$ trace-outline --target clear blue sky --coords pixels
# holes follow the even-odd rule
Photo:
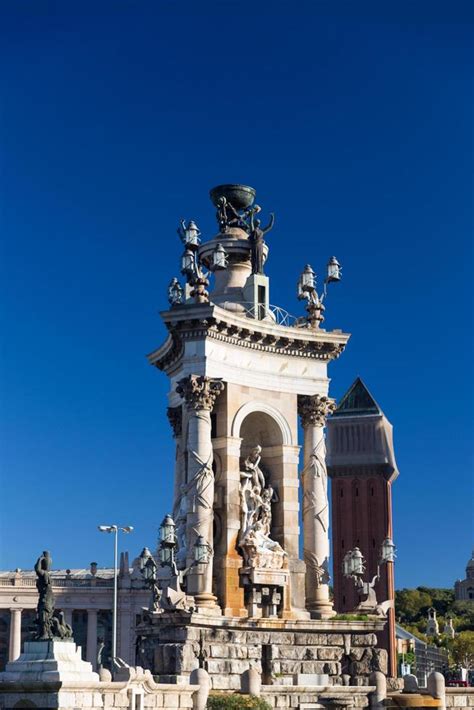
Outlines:
[[[166,307],[166,285],[178,271],[180,245],[175,231],[179,217],[195,218],[207,237],[216,229],[207,190],[218,183],[240,181],[257,187],[259,204],[277,214],[267,271],[271,279],[271,301],[297,314],[303,311],[295,296],[295,280],[307,261],[320,271],[332,253],[344,264],[344,280],[329,296],[326,326],[354,333],[344,356],[330,367],[332,395],[339,398],[360,374],[393,424],[400,475],[394,487],[395,537],[398,548],[396,586],[451,585],[463,572],[472,547],[472,251],[473,2],[230,2],[59,2],[21,1],[0,4],[2,319],[1,402],[1,568],[31,568],[40,550],[51,549],[55,566],[70,567],[110,563],[112,541],[95,530],[98,523],[134,524],[136,532],[124,542],[133,554],[155,543],[159,522],[170,507],[173,458],[171,431],[165,416],[167,380],[148,365],[144,355],[162,343],[166,333],[157,312]]]

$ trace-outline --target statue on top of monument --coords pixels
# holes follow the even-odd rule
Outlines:
[[[229,202],[225,196],[222,196],[218,199],[216,217],[219,227],[219,231],[223,234],[227,232],[230,227],[238,227],[246,229],[246,224],[243,216],[239,214],[238,210]]]
[[[270,213],[270,220],[266,228],[261,228],[261,222],[259,219],[255,220],[254,218],[260,209],[257,205],[255,208],[251,210],[250,217],[250,227],[249,238],[251,245],[251,254],[252,274],[263,274],[264,254],[264,245],[265,247],[264,235],[272,229],[274,225],[274,214]]]

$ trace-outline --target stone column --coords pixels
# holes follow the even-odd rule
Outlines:
[[[183,483],[183,478],[184,468],[183,464],[182,443],[183,415],[181,404],[178,407],[167,407],[167,415],[173,431],[173,436],[175,440],[175,460],[174,483],[173,510],[173,516],[176,523],[176,509],[179,505],[179,501],[181,496],[181,487]]]
[[[88,609],[87,624],[87,637],[86,656],[86,660],[93,664],[93,670],[96,670],[97,666],[97,610],[93,609]]]
[[[213,510],[214,492],[213,453],[211,435],[211,414],[216,398],[224,388],[224,383],[219,379],[213,379],[203,376],[192,375],[179,381],[176,391],[183,397],[188,413],[187,446],[187,488],[188,506],[186,539],[187,543],[187,565],[192,564],[194,555],[194,544],[198,536],[202,536],[212,550],[213,546]],[[212,553],[208,564],[193,567],[187,577],[187,592],[195,597],[197,607],[216,607],[216,598],[212,592]]]
[[[9,657],[10,662],[15,660],[20,656],[21,650],[21,623],[22,609],[17,608],[9,610],[11,614],[10,623]]]
[[[329,505],[327,489],[328,485],[324,428],[327,416],[335,410],[335,402],[326,396],[314,395],[312,396],[300,396],[298,400],[298,408],[304,432],[304,468],[302,473],[303,501],[302,505],[304,552],[304,560],[306,564],[306,604],[313,617],[322,619],[329,618],[335,614],[332,603],[329,598]]]
[[[73,609],[63,609],[64,614],[64,618],[67,624],[68,623],[72,628],[72,623]]]

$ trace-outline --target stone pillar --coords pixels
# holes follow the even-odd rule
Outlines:
[[[71,609],[63,609],[65,622],[71,626],[72,628],[72,622],[73,610]]]
[[[173,516],[176,523],[176,515],[175,510],[179,504],[181,493],[181,487],[184,482],[183,477],[184,472],[182,448],[181,444],[183,424],[183,418],[182,405],[174,407],[168,407],[167,414],[169,421],[173,431],[173,435],[175,442],[175,461],[174,484],[173,511]]]
[[[202,536],[213,551],[213,511],[214,493],[213,452],[211,436],[211,414],[216,398],[224,388],[224,383],[219,379],[213,379],[203,376],[191,375],[179,381],[176,391],[183,397],[188,413],[187,446],[187,488],[188,506],[186,543],[187,541],[187,565],[191,565],[194,558],[194,544],[198,536]],[[209,563],[193,567],[187,577],[187,592],[195,597],[197,607],[216,607],[216,599],[212,591],[212,574],[213,568],[211,551]]]
[[[96,670],[97,664],[97,610],[93,609],[88,609],[87,624],[87,635],[86,658],[92,665],[94,670]]]
[[[314,395],[312,396],[300,396],[298,400],[298,408],[304,432],[304,466],[302,474],[303,497],[302,508],[304,551],[304,560],[306,564],[306,605],[314,618],[324,619],[334,616],[333,605],[329,598],[329,506],[327,490],[328,484],[324,430],[327,416],[335,410],[335,402],[326,396]]]
[[[21,624],[22,608],[9,609],[11,614],[10,623],[9,657],[10,662],[15,660],[20,656],[21,650]]]

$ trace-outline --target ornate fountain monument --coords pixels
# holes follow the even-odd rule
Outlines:
[[[170,383],[168,413],[176,444],[175,486],[172,512],[161,528],[160,571],[163,605],[145,614],[139,629],[141,656],[139,662],[164,680],[179,681],[198,668],[208,670],[214,688],[239,689],[242,672],[255,667],[266,683],[290,683],[309,674],[336,683],[364,683],[370,671],[384,668],[384,652],[376,649],[376,632],[384,627],[383,619],[351,622],[332,620],[335,614],[329,592],[329,553],[328,504],[324,426],[335,405],[328,395],[328,364],[341,355],[350,336],[339,330],[322,329],[326,285],[340,278],[340,265],[333,256],[330,260],[322,294],[318,293],[315,274],[307,264],[298,283],[298,298],[306,301],[307,314],[295,319],[281,308],[270,305],[270,281],[264,271],[270,250],[265,240],[276,222],[272,213],[262,228],[254,189],[243,185],[222,185],[211,190],[211,199],[217,210],[218,233],[205,242],[195,221],[182,222],[177,232],[185,246],[180,268],[186,283],[173,278],[168,289],[170,308],[161,314],[169,334],[164,344],[148,356],[151,364],[168,375]],[[299,468],[298,415],[303,429],[303,463]],[[300,555],[300,496],[302,501],[303,559]],[[178,589],[180,603],[174,606],[172,601]]]

